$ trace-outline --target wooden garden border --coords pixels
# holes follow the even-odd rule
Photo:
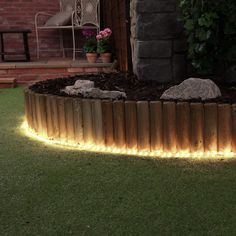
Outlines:
[[[25,115],[29,128],[45,138],[60,140],[64,142],[83,144],[95,144],[100,146],[139,150],[140,151],[160,151],[169,153],[184,152],[196,153],[197,152],[232,152],[236,153],[236,104],[196,103],[183,102],[155,101],[148,102],[146,101],[114,101],[94,99],[84,99],[37,94],[28,89],[24,91],[25,99]]]

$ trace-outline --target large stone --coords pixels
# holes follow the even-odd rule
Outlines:
[[[77,80],[74,85],[73,87],[77,89],[84,88],[94,88],[94,82],[90,80]]]
[[[220,90],[217,86],[213,81],[208,79],[191,78],[184,81],[180,84],[176,86],[174,86],[165,91],[161,97],[161,99],[174,100],[187,100],[196,99],[207,100],[216,98],[221,96],[221,94]]]
[[[68,86],[64,89],[62,91],[70,95],[81,95],[85,98],[92,98],[109,99],[113,99],[126,98],[126,94],[124,92],[116,91],[108,91],[99,89],[94,87],[94,82],[89,80],[77,80],[73,86]]]

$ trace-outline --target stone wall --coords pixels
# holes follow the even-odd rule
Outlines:
[[[183,29],[181,25],[178,21],[179,10],[177,6],[177,0],[131,0],[130,6],[131,8],[130,15],[131,13],[131,44],[133,67],[134,71],[140,79],[148,79],[157,80],[161,82],[179,81],[185,79],[186,75],[186,51],[187,47],[185,38],[183,34]]]

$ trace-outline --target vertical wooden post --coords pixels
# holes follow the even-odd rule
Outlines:
[[[128,149],[137,149],[137,113],[136,102],[132,101],[126,101],[125,104],[125,121],[126,139],[126,144]]]
[[[73,103],[74,119],[74,125],[75,139],[76,143],[82,144],[84,143],[83,136],[83,120],[82,107],[82,103],[81,99],[73,99]]]
[[[67,141],[70,142],[74,143],[75,141],[74,124],[74,120],[73,103],[73,98],[66,98],[65,101],[65,117],[66,123],[67,137]]]
[[[38,122],[36,108],[36,100],[35,93],[30,93],[30,101],[32,109],[32,127],[35,132],[38,132]]]
[[[236,155],[236,104],[233,104],[232,107],[232,150]]]
[[[42,122],[40,112],[40,105],[39,105],[40,103],[39,98],[40,94],[35,94],[35,106],[36,112],[37,128],[37,132],[40,136],[41,135],[43,131],[42,130]]]
[[[41,128],[40,135],[44,137],[48,137],[47,132],[47,119],[46,106],[46,102],[45,95],[40,94],[39,96],[38,94],[38,99],[39,103],[38,104],[39,108],[40,124]]]
[[[28,120],[29,118],[28,122],[29,128],[33,129],[34,131],[33,120],[33,104],[34,106],[32,99],[32,93],[29,89],[29,95],[28,93],[29,98],[28,96],[29,102],[29,116]]]
[[[191,152],[204,152],[204,113],[203,104],[201,103],[192,103],[190,104],[191,114]]]
[[[122,101],[114,101],[113,104],[114,130],[114,139],[116,146],[120,148],[124,148],[126,147],[125,134],[125,121],[124,106],[124,102]]]
[[[113,121],[113,105],[112,101],[102,101],[102,105],[103,121],[104,136],[105,142],[106,147],[112,147],[114,144],[114,138]]]
[[[30,121],[29,123],[30,116],[30,112],[29,99],[29,92],[27,88],[24,92],[24,102],[25,116],[25,120],[27,123],[29,127],[30,125],[29,126]]]
[[[149,110],[149,103],[145,101],[139,101],[138,103],[137,101],[137,106],[138,124],[138,149],[141,151],[150,151],[150,131]]]
[[[185,152],[189,152],[190,150],[190,110],[189,103],[187,102],[180,102],[176,104],[177,122],[176,121],[177,127],[176,125],[177,131],[177,150],[181,152],[181,151]]]
[[[150,102],[150,136],[151,150],[154,151],[163,151],[163,129],[162,110],[162,102],[155,101],[151,101],[153,102]]]
[[[60,140],[62,141],[66,141],[67,139],[66,121],[65,112],[65,98],[63,97],[57,97],[57,106],[58,110],[59,126],[59,132]]]
[[[92,113],[92,107],[91,100],[87,99],[83,99],[82,102],[83,120],[84,140],[85,144],[93,144],[94,140],[93,124]]]
[[[163,141],[164,139],[164,151],[169,153],[176,153],[176,106],[175,102],[164,102],[163,105],[163,128],[164,136]]]
[[[48,137],[50,138],[54,138],[53,125],[52,111],[51,100],[52,99],[55,97],[47,95],[46,98],[46,105],[47,121],[47,125]]]
[[[232,132],[232,119],[231,114],[232,116],[231,105],[229,104],[219,104],[218,107],[218,151],[221,152],[226,152],[231,151]]]
[[[59,119],[58,105],[57,104],[58,98],[55,96],[51,96],[49,100],[50,100],[52,118],[52,122],[53,136],[55,139],[59,139],[60,138],[60,134]]]
[[[93,100],[92,103],[92,112],[93,120],[94,136],[94,140],[96,144],[96,145],[103,146],[104,146],[105,142],[104,141],[104,137],[103,120],[102,107],[101,100]]]
[[[208,103],[204,105],[204,114],[205,120],[204,127],[204,140],[205,152],[212,152],[217,151],[217,114],[218,116],[217,108],[217,104],[215,103]]]

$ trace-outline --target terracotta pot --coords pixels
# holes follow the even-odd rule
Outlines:
[[[97,59],[97,53],[86,53],[87,61],[90,63],[95,63]]]
[[[101,59],[103,63],[110,63],[111,62],[111,58],[112,54],[110,53],[101,53]]]

